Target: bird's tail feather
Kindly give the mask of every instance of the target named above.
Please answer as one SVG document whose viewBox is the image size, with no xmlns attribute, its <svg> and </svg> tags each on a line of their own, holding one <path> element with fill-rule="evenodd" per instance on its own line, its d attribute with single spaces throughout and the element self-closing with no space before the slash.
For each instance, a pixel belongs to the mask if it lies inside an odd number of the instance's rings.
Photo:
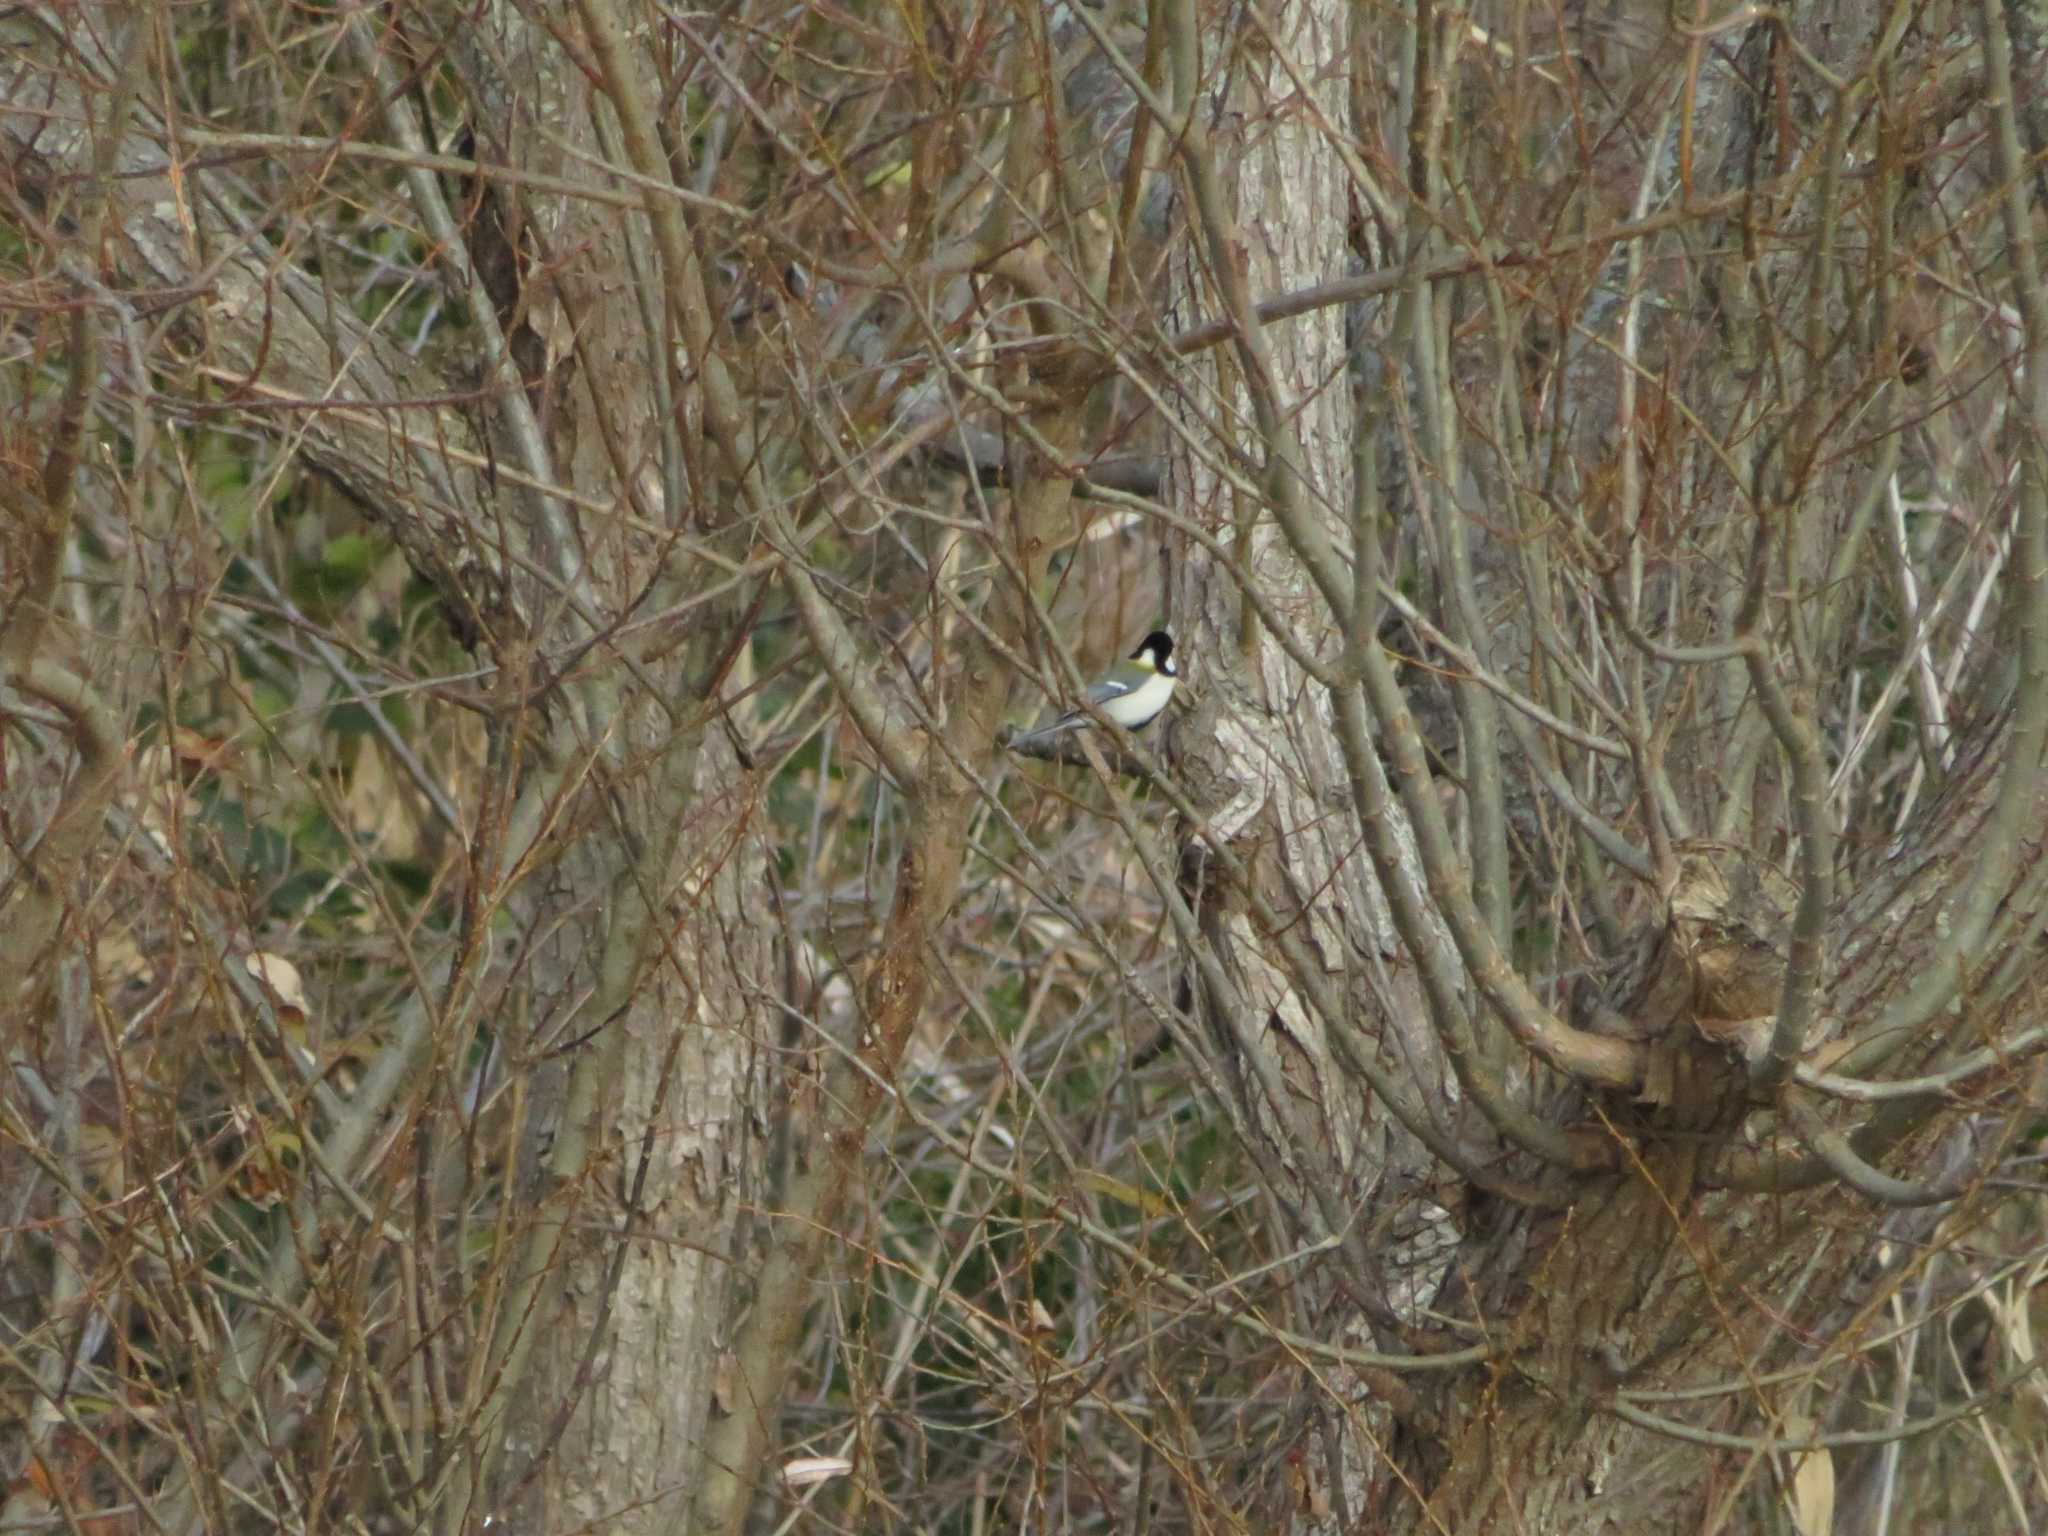
<svg viewBox="0 0 2048 1536">
<path fill-rule="evenodd" d="M 1089 723 L 1087 717 L 1079 715 L 1067 715 L 1047 725 L 1012 738 L 1012 748 L 1034 746 L 1049 741 L 1068 731 Z"/>
</svg>

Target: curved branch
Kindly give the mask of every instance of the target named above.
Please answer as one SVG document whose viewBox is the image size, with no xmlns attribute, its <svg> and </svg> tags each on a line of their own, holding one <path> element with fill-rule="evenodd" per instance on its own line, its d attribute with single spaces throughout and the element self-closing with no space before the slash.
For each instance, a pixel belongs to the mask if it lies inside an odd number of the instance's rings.
<svg viewBox="0 0 2048 1536">
<path fill-rule="evenodd" d="M 2028 1029 L 2007 1040 L 1976 1050 L 1941 1071 L 1909 1079 L 1871 1080 L 1822 1072 L 1803 1065 L 1795 1071 L 1795 1080 L 1809 1088 L 1832 1097 L 1861 1102 L 1880 1102 L 1945 1096 L 1959 1084 L 1990 1071 L 2019 1064 L 2048 1047 L 2048 1024 Z"/>
<path fill-rule="evenodd" d="M 1893 1206 L 1914 1207 L 1945 1203 L 1961 1197 L 1978 1183 L 1988 1169 L 1973 1163 L 1947 1178 L 1927 1185 L 1897 1179 L 1878 1170 L 1859 1155 L 1848 1136 L 1830 1127 L 1816 1109 L 1797 1094 L 1786 1094 L 1781 1105 L 1800 1141 L 1846 1184 L 1879 1203 Z"/>
<path fill-rule="evenodd" d="M 1602 1406 L 1616 1416 L 1652 1432 L 1706 1446 L 1768 1454 L 1792 1454 L 1848 1447 L 1891 1444 L 1939 1429 L 1982 1412 L 2003 1400 L 2013 1389 L 2048 1365 L 2048 1354 L 2039 1354 L 2002 1375 L 1989 1389 L 1937 1414 L 1878 1430 L 1841 1432 L 1790 1440 L 1740 1435 L 1694 1427 L 1650 1413 L 1619 1396 L 1610 1397 Z"/>
</svg>

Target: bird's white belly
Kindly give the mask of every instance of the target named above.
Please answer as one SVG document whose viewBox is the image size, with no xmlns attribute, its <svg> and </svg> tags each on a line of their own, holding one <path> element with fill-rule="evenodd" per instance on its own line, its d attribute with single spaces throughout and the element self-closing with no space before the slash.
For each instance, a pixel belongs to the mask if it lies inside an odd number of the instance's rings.
<svg viewBox="0 0 2048 1536">
<path fill-rule="evenodd" d="M 1162 710 L 1170 698 L 1175 685 L 1175 678 L 1163 673 L 1154 673 L 1135 689 L 1107 701 L 1099 706 L 1102 712 L 1118 724 L 1127 728 L 1145 723 Z"/>
</svg>

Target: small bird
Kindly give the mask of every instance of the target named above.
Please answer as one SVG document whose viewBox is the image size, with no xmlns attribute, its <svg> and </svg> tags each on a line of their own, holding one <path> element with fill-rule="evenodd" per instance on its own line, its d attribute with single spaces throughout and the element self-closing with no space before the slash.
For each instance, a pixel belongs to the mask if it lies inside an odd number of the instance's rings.
<svg viewBox="0 0 2048 1536">
<path fill-rule="evenodd" d="M 1087 689 L 1086 704 L 1126 730 L 1140 730 L 1164 711 L 1174 692 L 1179 671 L 1173 658 L 1175 643 L 1167 632 L 1158 629 L 1147 635 L 1132 654 Z M 1075 709 L 1051 724 L 1012 739 L 1012 748 L 1022 748 L 1048 741 L 1071 729 L 1096 723 L 1087 709 Z"/>
</svg>

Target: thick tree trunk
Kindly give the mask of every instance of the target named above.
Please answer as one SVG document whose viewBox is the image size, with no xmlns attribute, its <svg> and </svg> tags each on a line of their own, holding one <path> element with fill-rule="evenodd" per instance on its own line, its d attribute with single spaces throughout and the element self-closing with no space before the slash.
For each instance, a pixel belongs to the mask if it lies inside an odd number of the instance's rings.
<svg viewBox="0 0 2048 1536">
<path fill-rule="evenodd" d="M 1346 314 L 1333 306 L 1264 333 L 1245 328 L 1247 296 L 1295 291 L 1351 269 L 1349 184 L 1326 138 L 1351 112 L 1342 75 L 1299 70 L 1299 62 L 1343 57 L 1351 18 L 1342 5 L 1300 0 L 1275 10 L 1256 48 L 1216 33 L 1201 40 L 1212 69 L 1192 110 L 1216 126 L 1183 157 L 1188 232 L 1175 273 L 1178 312 L 1194 325 L 1221 316 L 1237 324 L 1239 340 L 1187 369 L 1192 419 L 1231 422 L 1242 434 L 1254 487 L 1189 454 L 1175 463 L 1176 500 L 1221 553 L 1183 544 L 1174 571 L 1173 612 L 1203 703 L 1174 735 L 1176 776 L 1194 791 L 1180 852 L 1186 895 L 1202 924 L 1185 957 L 1219 1063 L 1270 1184 L 1297 1221 L 1296 1242 L 1339 1246 L 1337 1268 L 1305 1278 L 1298 1303 L 1330 1340 L 1395 1345 L 1435 1294 L 1458 1235 L 1434 1156 L 1375 1096 L 1357 1068 L 1363 1058 L 1397 1063 L 1410 1110 L 1452 1127 L 1460 1120 L 1460 1088 L 1428 1023 L 1421 990 L 1350 817 L 1331 813 L 1352 794 L 1332 700 L 1272 633 L 1281 625 L 1325 665 L 1337 663 L 1346 641 L 1300 549 L 1304 540 L 1332 550 L 1377 535 L 1354 500 L 1354 443 L 1363 426 L 1351 391 Z M 1344 1530 L 1388 1469 L 1379 1449 L 1390 1424 L 1368 1371 L 1326 1364 L 1303 1374 L 1326 1394 L 1307 1414 L 1302 1445 L 1262 1492 L 1261 1516 L 1304 1533 Z M 1405 816 L 1387 812 L 1395 840 L 1412 852 Z"/>
</svg>

